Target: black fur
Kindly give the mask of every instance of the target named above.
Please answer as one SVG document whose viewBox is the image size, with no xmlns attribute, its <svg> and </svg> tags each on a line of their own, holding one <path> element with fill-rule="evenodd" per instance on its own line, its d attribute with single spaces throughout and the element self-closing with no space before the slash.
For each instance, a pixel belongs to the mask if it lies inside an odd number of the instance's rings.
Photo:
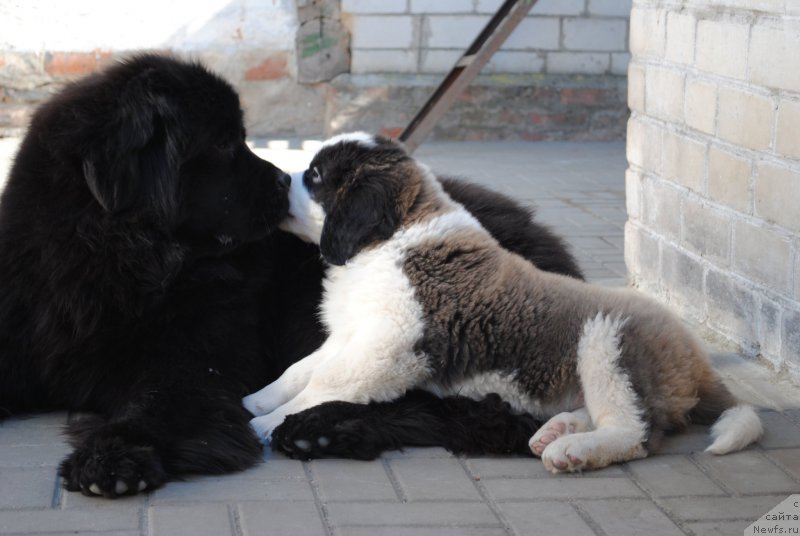
<svg viewBox="0 0 800 536">
<path fill-rule="evenodd" d="M 134 494 L 142 481 L 150 490 L 184 473 L 222 473 L 247 468 L 261 459 L 261 446 L 248 426 L 251 415 L 241 406 L 241 397 L 276 379 L 290 364 L 314 350 L 324 339 L 314 313 L 320 297 L 323 267 L 317 249 L 274 229 L 287 211 L 284 173 L 247 150 L 238 99 L 230 86 L 198 65 L 147 54 L 71 85 L 37 111 L 19 151 L 0 202 L 0 417 L 38 410 L 63 409 L 92 412 L 98 416 L 70 423 L 72 452 L 60 465 L 65 487 L 89 494 L 92 483 L 107 497 L 116 497 L 119 480 Z M 415 396 L 394 404 L 313 408 L 302 415 L 324 429 L 338 418 L 372 433 L 359 440 L 330 446 L 338 455 L 354 457 L 399 444 L 441 444 L 456 451 L 501 452 L 517 449 L 514 437 L 497 444 L 493 435 L 465 436 L 446 428 L 466 414 L 477 423 L 508 419 L 521 430 L 533 427 L 528 416 L 514 416 L 498 404 Z M 528 212 L 511 202 L 486 207 L 483 189 L 457 191 L 454 182 L 452 195 L 468 207 L 480 207 L 479 219 L 492 232 L 534 260 L 553 259 L 552 269 L 579 276 L 569 252 L 562 248 L 552 252 L 553 234 L 528 219 Z M 313 435 L 314 424 L 303 429 Z"/>
</svg>

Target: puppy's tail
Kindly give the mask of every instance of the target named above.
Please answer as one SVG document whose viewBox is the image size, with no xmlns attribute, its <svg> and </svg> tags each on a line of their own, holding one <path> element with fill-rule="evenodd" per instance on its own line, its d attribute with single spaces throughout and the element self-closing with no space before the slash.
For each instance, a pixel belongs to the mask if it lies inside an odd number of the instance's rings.
<svg viewBox="0 0 800 536">
<path fill-rule="evenodd" d="M 699 395 L 700 401 L 692 412 L 692 421 L 704 424 L 713 424 L 711 428 L 712 444 L 706 448 L 706 452 L 721 455 L 740 450 L 759 439 L 763 433 L 763 427 L 760 419 L 754 408 L 750 405 L 739 403 L 717 376 L 708 380 L 700 391 Z"/>
</svg>

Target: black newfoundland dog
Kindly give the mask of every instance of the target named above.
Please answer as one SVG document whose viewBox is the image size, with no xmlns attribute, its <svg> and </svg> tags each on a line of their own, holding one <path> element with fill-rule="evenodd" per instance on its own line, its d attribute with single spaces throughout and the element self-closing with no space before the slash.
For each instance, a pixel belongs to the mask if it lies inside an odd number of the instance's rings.
<svg viewBox="0 0 800 536">
<path fill-rule="evenodd" d="M 240 470 L 260 461 L 262 446 L 249 427 L 250 414 L 241 406 L 241 398 L 277 378 L 288 365 L 311 352 L 324 339 L 314 313 L 320 297 L 322 266 L 317 249 L 275 229 L 287 213 L 288 175 L 248 150 L 238 96 L 228 84 L 199 65 L 161 56 L 142 55 L 71 85 L 39 109 L 20 148 L 0 203 L 0 411 L 3 417 L 39 410 L 68 409 L 95 416 L 71 416 L 68 430 L 74 450 L 60 465 L 66 489 L 110 497 L 156 488 L 170 478 L 187 473 L 219 473 Z M 411 445 L 442 445 L 455 451 L 472 453 L 524 451 L 535 424 L 529 415 L 514 415 L 495 397 L 477 401 L 412 392 L 398 402 L 366 406 L 333 402 L 294 416 L 275 432 L 273 446 L 304 458 L 327 455 L 372 459 L 385 449 Z M 481 188 L 447 180 L 447 192 L 467 206 L 506 247 L 519 252 L 543 268 L 580 277 L 579 270 L 559 239 L 531 220 L 529 212 L 504 197 Z M 315 440 L 310 451 L 295 448 L 323 435 L 330 439 L 324 448 Z"/>
</svg>

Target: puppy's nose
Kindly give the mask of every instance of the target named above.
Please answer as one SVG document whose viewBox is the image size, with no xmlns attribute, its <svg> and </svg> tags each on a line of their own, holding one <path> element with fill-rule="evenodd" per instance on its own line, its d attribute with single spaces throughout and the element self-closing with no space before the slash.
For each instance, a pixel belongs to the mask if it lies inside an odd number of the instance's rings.
<svg viewBox="0 0 800 536">
<path fill-rule="evenodd" d="M 280 187 L 287 190 L 290 188 L 291 182 L 291 177 L 289 174 L 283 173 L 283 175 L 282 176 L 278 178 L 278 183 Z"/>
</svg>

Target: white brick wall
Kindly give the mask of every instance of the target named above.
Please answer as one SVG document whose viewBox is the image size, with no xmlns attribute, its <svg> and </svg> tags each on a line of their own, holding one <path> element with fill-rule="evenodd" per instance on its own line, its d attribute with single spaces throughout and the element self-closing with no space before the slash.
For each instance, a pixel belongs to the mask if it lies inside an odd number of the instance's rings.
<svg viewBox="0 0 800 536">
<path fill-rule="evenodd" d="M 342 10 L 352 32 L 352 71 L 358 73 L 383 72 L 398 72 L 443 73 L 449 71 L 455 61 L 478 34 L 501 4 L 503 0 L 342 0 Z M 517 73 L 544 72 L 572 74 L 610 74 L 622 76 L 626 74 L 630 57 L 628 50 L 628 20 L 632 0 L 538 0 L 527 17 L 509 38 L 484 71 L 491 73 Z M 398 58 L 390 58 L 389 50 L 405 50 Z M 411 57 L 417 57 L 412 69 L 409 62 Z"/>
<path fill-rule="evenodd" d="M 800 383 L 800 139 L 800 20 L 796 3 L 761 0 L 634 0 L 630 23 L 629 105 L 632 111 L 628 132 L 626 259 L 633 283 L 673 306 L 717 340 L 725 340 L 754 357 L 762 357 Z"/>
</svg>

